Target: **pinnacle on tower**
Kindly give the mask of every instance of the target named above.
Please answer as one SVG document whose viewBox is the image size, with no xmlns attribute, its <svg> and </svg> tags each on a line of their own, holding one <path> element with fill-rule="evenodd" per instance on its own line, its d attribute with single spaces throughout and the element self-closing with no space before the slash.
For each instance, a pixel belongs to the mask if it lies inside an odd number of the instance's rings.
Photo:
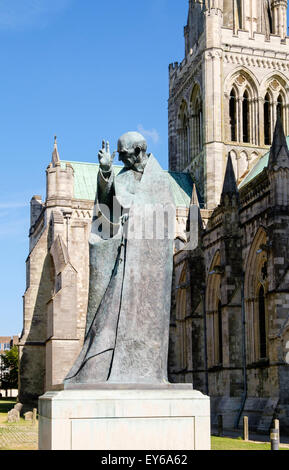
<svg viewBox="0 0 289 470">
<path fill-rule="evenodd" d="M 189 205 L 194 205 L 198 207 L 200 207 L 199 200 L 196 187 L 195 183 L 194 182 L 192 196 L 191 200 L 191 204 Z"/>
<path fill-rule="evenodd" d="M 189 245 L 186 247 L 190 246 L 190 249 L 193 250 L 200 245 L 201 241 L 201 237 L 203 232 L 203 223 L 200 208 L 199 199 L 195 182 L 193 188 L 188 219 L 187 220 L 187 224 L 186 228 L 188 240 Z"/>
<path fill-rule="evenodd" d="M 235 195 L 239 198 L 239 194 L 237 186 L 236 179 L 233 167 L 232 160 L 230 153 L 229 152 L 228 158 L 223 188 L 221 198 L 221 205 L 224 201 L 224 199 L 226 195 L 232 196 Z"/>
<path fill-rule="evenodd" d="M 60 159 L 58 151 L 57 142 L 57 138 L 55 135 L 54 140 L 54 147 L 52 155 L 52 160 L 53 166 L 60 163 Z"/>
<path fill-rule="evenodd" d="M 282 122 L 280 115 L 278 114 L 274 133 L 273 142 L 270 151 L 270 155 L 268 165 L 268 169 L 271 170 L 280 167 L 289 167 L 289 152 L 286 139 Z"/>
</svg>

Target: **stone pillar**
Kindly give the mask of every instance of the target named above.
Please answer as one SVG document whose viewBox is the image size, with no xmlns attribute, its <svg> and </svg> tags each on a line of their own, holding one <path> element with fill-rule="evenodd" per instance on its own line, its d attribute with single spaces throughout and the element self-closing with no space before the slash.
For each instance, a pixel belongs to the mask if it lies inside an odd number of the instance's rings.
<svg viewBox="0 0 289 470">
<path fill-rule="evenodd" d="M 287 0 L 274 0 L 271 2 L 271 6 L 273 15 L 273 33 L 279 36 L 283 39 L 287 36 Z"/>
<path fill-rule="evenodd" d="M 223 110 L 222 101 L 222 90 L 223 86 L 222 79 L 222 67 L 223 65 L 222 50 L 216 48 L 205 51 L 205 76 L 204 97 L 205 95 L 204 105 L 206 128 L 204 143 L 205 155 L 205 201 L 208 209 L 216 207 L 219 201 L 223 177 L 223 170 L 224 150 L 222 130 Z"/>
<path fill-rule="evenodd" d="M 264 126 L 265 126 L 264 119 L 264 100 L 263 98 L 259 98 L 256 104 L 257 108 L 258 116 L 259 120 L 258 129 L 256 130 L 257 134 L 257 145 L 265 145 L 265 141 Z"/>
<path fill-rule="evenodd" d="M 243 99 L 242 97 L 238 97 L 237 101 L 238 105 L 237 104 L 238 114 L 238 140 L 239 142 L 243 142 Z"/>
</svg>

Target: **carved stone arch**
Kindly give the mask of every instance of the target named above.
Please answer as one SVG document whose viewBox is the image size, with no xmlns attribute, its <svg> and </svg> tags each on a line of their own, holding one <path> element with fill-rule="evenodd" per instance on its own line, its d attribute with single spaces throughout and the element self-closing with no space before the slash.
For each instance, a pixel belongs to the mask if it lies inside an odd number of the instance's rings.
<svg viewBox="0 0 289 470">
<path fill-rule="evenodd" d="M 228 106 L 228 115 L 227 120 L 229 120 L 229 127 L 228 125 L 229 133 L 229 137 L 228 135 L 229 140 L 233 141 L 233 142 L 237 141 L 238 129 L 237 125 L 238 125 L 237 113 L 239 97 L 239 91 L 238 87 L 233 84 L 229 95 Z"/>
<path fill-rule="evenodd" d="M 194 103 L 198 98 L 201 94 L 201 87 L 198 81 L 196 79 L 195 82 L 194 82 L 190 96 L 190 109 L 191 113 L 193 111 L 192 107 L 194 104 Z"/>
<path fill-rule="evenodd" d="M 271 100 L 273 103 L 274 96 L 272 90 L 268 87 L 265 91 L 264 97 L 263 95 L 262 97 L 265 101 L 265 96 L 268 95 L 269 95 L 270 102 Z"/>
<path fill-rule="evenodd" d="M 187 290 L 189 286 L 189 275 L 188 266 L 187 262 L 185 262 L 179 278 L 178 285 L 177 299 L 176 318 L 178 320 L 183 320 L 187 315 L 187 310 L 186 306 L 187 298 Z"/>
<path fill-rule="evenodd" d="M 260 84 L 259 92 L 261 97 L 264 97 L 269 87 L 270 83 L 272 83 L 272 87 L 271 88 L 273 92 L 274 90 L 274 80 L 276 80 L 281 86 L 284 90 L 288 92 L 289 90 L 289 84 L 288 79 L 285 74 L 279 71 L 278 72 L 274 71 L 274 72 L 271 71 L 264 76 Z"/>
<path fill-rule="evenodd" d="M 248 158 L 248 169 L 249 171 L 252 167 L 257 161 L 259 157 L 259 155 L 256 151 L 252 152 Z"/>
<path fill-rule="evenodd" d="M 247 81 L 240 90 L 241 95 L 244 96 L 244 93 L 247 92 L 251 100 L 256 99 L 257 99 L 258 95 L 257 88 L 255 88 L 255 84 L 249 81 Z"/>
<path fill-rule="evenodd" d="M 288 135 L 289 131 L 289 121 L 288 117 L 289 101 L 289 82 L 285 75 L 281 72 L 271 72 L 265 76 L 261 84 L 260 89 L 261 98 L 264 100 L 264 143 L 267 145 L 271 145 L 278 112 L 280 112 L 285 134 Z M 270 102 L 264 98 L 269 95 L 270 97 Z M 278 98 L 281 97 L 281 100 Z"/>
<path fill-rule="evenodd" d="M 188 347 L 190 347 L 189 335 L 188 328 L 189 328 L 188 319 L 191 307 L 190 304 L 190 276 L 188 263 L 186 260 L 181 271 L 177 287 L 176 306 L 176 321 L 178 344 L 178 352 L 177 352 L 179 367 L 180 370 L 186 370 L 188 365 Z"/>
<path fill-rule="evenodd" d="M 188 116 L 188 111 L 189 107 L 187 102 L 185 98 L 183 98 L 180 104 L 178 114 L 178 127 L 181 127 L 182 125 L 182 120 L 185 115 Z"/>
<path fill-rule="evenodd" d="M 240 66 L 227 76 L 224 83 L 225 107 L 225 120 L 231 124 L 225 128 L 227 128 L 227 140 L 243 143 L 250 143 L 257 145 L 259 141 L 258 124 L 258 89 L 259 83 L 256 77 L 245 66 Z M 232 90 L 234 91 L 235 99 L 234 104 L 232 101 Z"/>
<path fill-rule="evenodd" d="M 266 251 L 262 252 L 264 257 L 258 255 L 262 254 L 259 252 L 261 245 L 266 245 L 267 241 L 267 233 L 265 228 L 261 226 L 256 233 L 251 246 L 249 253 L 248 253 L 245 265 L 245 297 L 248 298 L 254 293 L 255 289 L 255 282 L 257 282 L 256 277 L 256 271 L 258 271 L 262 262 L 262 257 L 267 259 L 267 255 Z"/>
<path fill-rule="evenodd" d="M 189 106 L 186 100 L 183 98 L 179 108 L 178 119 L 178 130 L 177 128 L 178 136 L 178 159 L 180 163 L 180 170 L 182 170 L 188 165 L 190 156 L 190 129 L 189 110 Z"/>
<path fill-rule="evenodd" d="M 235 94 L 236 98 L 239 98 L 240 96 L 240 89 L 235 85 L 237 84 L 233 83 L 229 92 L 231 96 L 232 90 Z"/>
<path fill-rule="evenodd" d="M 245 283 L 244 287 L 245 305 L 247 328 L 247 342 L 248 346 L 247 351 L 249 364 L 264 358 L 261 354 L 262 347 L 262 343 L 267 340 L 261 337 L 263 335 L 260 332 L 264 326 L 260 322 L 260 293 L 262 289 L 264 300 L 263 298 L 264 309 L 266 305 L 266 297 L 268 290 L 267 267 L 268 269 L 268 256 L 267 233 L 265 227 L 260 227 L 257 232 L 252 243 L 245 265 Z M 268 331 L 268 317 L 266 314 L 266 331 Z"/>
<path fill-rule="evenodd" d="M 203 121 L 203 107 L 202 92 L 201 87 L 198 81 L 195 81 L 192 90 L 190 97 L 190 153 L 193 158 L 200 154 L 203 148 Z"/>
<path fill-rule="evenodd" d="M 222 313 L 221 288 L 220 261 L 221 263 L 220 251 L 217 251 L 215 254 L 209 270 L 207 279 L 206 300 L 207 331 L 208 366 L 211 367 L 219 365 L 223 362 L 223 340 Z"/>
<path fill-rule="evenodd" d="M 240 66 L 233 70 L 235 71 L 229 73 L 225 79 L 224 82 L 224 90 L 226 94 L 230 93 L 231 88 L 235 83 L 237 87 L 238 86 L 236 82 L 237 78 L 241 76 L 242 78 L 242 76 L 246 79 L 248 83 L 251 83 L 252 87 L 253 90 L 257 92 L 258 89 L 260 85 L 259 81 L 255 75 L 247 68 L 244 66 Z M 240 86 L 242 86 L 242 84 L 240 81 Z"/>
<path fill-rule="evenodd" d="M 209 312 L 215 310 L 218 302 L 220 299 L 220 290 L 221 280 L 220 275 L 214 273 L 216 266 L 220 266 L 221 261 L 219 249 L 215 254 L 211 263 L 207 278 L 206 301 L 206 311 Z"/>
<path fill-rule="evenodd" d="M 248 155 L 246 151 L 244 150 L 243 149 L 240 153 L 240 157 L 238 160 L 238 172 L 236 175 L 238 180 L 241 178 L 248 169 Z"/>
</svg>

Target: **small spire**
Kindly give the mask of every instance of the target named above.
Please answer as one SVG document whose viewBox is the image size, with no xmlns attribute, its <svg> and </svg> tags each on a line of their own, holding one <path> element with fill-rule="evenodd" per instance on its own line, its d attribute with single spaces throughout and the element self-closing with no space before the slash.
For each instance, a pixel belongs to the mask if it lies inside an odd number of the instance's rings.
<svg viewBox="0 0 289 470">
<path fill-rule="evenodd" d="M 233 167 L 231 155 L 229 152 L 228 158 L 226 171 L 224 181 L 223 189 L 221 197 L 221 204 L 224 200 L 225 195 L 229 195 L 230 196 L 235 195 L 239 195 L 238 189 L 237 186 L 236 179 Z"/>
<path fill-rule="evenodd" d="M 192 196 L 191 201 L 191 205 L 197 205 L 195 206 L 200 207 L 199 200 L 196 187 L 196 185 L 194 182 Z"/>
<path fill-rule="evenodd" d="M 282 122 L 282 121 L 280 116 L 278 112 L 277 119 L 274 134 L 272 145 L 270 151 L 268 166 L 269 169 L 274 169 L 277 167 L 289 167 L 289 153 L 286 139 Z"/>
<path fill-rule="evenodd" d="M 188 244 L 187 247 L 187 250 L 190 245 L 190 250 L 195 249 L 200 244 L 201 236 L 203 232 L 203 223 L 201 214 L 198 194 L 196 185 L 194 182 L 193 187 L 192 195 L 189 212 L 186 227 Z"/>
<path fill-rule="evenodd" d="M 60 162 L 59 154 L 58 151 L 57 140 L 57 136 L 54 136 L 54 147 L 52 155 L 52 162 L 54 166 L 58 163 Z"/>
</svg>

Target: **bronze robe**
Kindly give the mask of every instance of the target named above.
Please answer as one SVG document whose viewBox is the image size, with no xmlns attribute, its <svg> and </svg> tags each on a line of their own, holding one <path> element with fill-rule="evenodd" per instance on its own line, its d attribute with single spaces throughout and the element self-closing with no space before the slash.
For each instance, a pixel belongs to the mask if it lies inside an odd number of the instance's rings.
<svg viewBox="0 0 289 470">
<path fill-rule="evenodd" d="M 169 213 L 171 228 L 175 222 L 175 208 L 173 196 L 167 175 L 161 168 L 155 158 L 150 155 L 143 174 L 136 174 L 133 170 L 123 169 L 116 177 L 112 173 L 107 180 L 101 170 L 98 175 L 98 184 L 90 243 L 90 278 L 87 320 L 87 332 L 82 350 L 64 383 L 85 384 L 109 383 L 140 384 L 167 383 L 167 365 L 173 262 L 173 230 L 166 231 L 164 239 L 156 238 L 152 232 L 148 238 L 135 239 L 129 235 L 142 223 L 141 215 L 145 209 L 151 212 L 161 207 Z M 128 220 L 125 225 L 110 223 L 115 233 L 110 237 L 101 238 L 98 234 L 101 203 L 112 205 L 114 196 L 122 210 L 128 212 Z M 124 230 L 127 236 L 123 236 Z"/>
</svg>

